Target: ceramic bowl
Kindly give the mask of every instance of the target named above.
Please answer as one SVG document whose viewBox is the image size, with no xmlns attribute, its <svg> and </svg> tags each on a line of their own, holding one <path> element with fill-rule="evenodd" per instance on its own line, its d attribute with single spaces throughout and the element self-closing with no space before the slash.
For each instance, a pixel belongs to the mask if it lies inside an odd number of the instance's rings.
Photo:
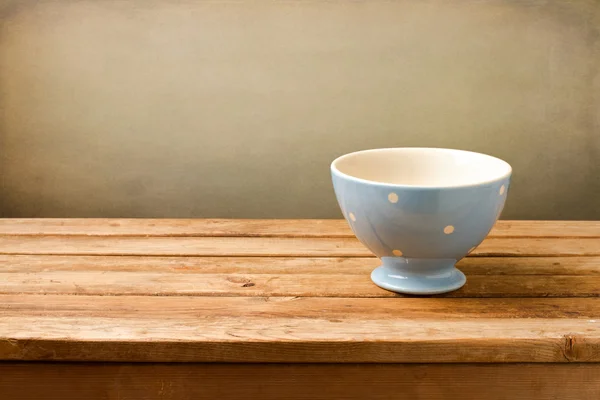
<svg viewBox="0 0 600 400">
<path fill-rule="evenodd" d="M 461 150 L 430 148 L 390 148 L 367 150 L 347 154 L 336 159 L 331 165 L 332 180 L 337 199 L 343 213 L 357 238 L 380 259 L 382 264 L 372 272 L 371 278 L 375 284 L 387 290 L 411 294 L 434 294 L 448 292 L 459 288 L 467 282 L 464 274 L 455 268 L 455 264 L 478 246 L 489 232 L 501 214 L 507 196 L 512 168 L 505 161 L 488 155 Z"/>
</svg>

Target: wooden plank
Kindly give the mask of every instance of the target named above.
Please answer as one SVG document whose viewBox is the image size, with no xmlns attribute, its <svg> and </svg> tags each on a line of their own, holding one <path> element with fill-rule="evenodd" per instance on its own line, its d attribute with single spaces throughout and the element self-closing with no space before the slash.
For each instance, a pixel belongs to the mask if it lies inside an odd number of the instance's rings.
<svg viewBox="0 0 600 400">
<path fill-rule="evenodd" d="M 414 400 L 455 400 L 474 399 L 501 400 L 575 400 L 600 398 L 600 364 L 458 364 L 454 365 L 374 364 L 343 365 L 329 364 L 135 364 L 4 363 L 0 365 L 0 398 L 14 400 L 146 399 L 151 400 L 210 399 L 311 400 L 330 399 L 365 399 L 380 400 L 394 398 L 404 398 Z"/>
<path fill-rule="evenodd" d="M 78 219 L 0 219 L 0 235 L 62 235 L 107 236 L 184 237 L 254 237 L 258 236 L 269 237 L 354 237 L 345 220 L 341 219 L 292 219 L 288 220 L 258 219 Z"/>
<path fill-rule="evenodd" d="M 183 321 L 175 318 L 145 319 L 88 318 L 79 316 L 70 318 L 28 317 L 4 317 L 0 329 L 0 360 L 45 361 L 166 362 L 258 362 L 271 363 L 294 362 L 343 363 L 369 362 L 398 363 L 521 362 L 600 362 L 600 333 L 586 321 L 578 320 L 530 319 L 519 324 L 509 332 L 504 328 L 512 322 L 504 320 L 481 320 L 445 321 L 443 328 L 438 321 L 401 319 L 393 320 L 336 322 L 290 318 L 277 319 L 278 327 L 274 327 L 272 320 L 233 317 L 209 320 Z M 455 335 L 439 335 L 431 333 L 442 329 L 453 331 Z M 486 335 L 473 334 L 479 330 L 486 330 Z M 544 331 L 544 337 L 530 333 Z"/>
<path fill-rule="evenodd" d="M 270 220 L 242 219 L 41 219 L 0 219 L 0 235 L 71 235 L 94 236 L 174 236 L 199 237 L 206 236 L 251 237 L 255 236 L 272 237 L 354 237 L 346 221 L 341 219 L 328 220 L 320 219 Z M 556 238 L 569 237 L 600 237 L 600 221 L 509 221 L 499 220 L 491 232 L 489 237 L 552 237 Z"/>
<path fill-rule="evenodd" d="M 321 274 L 368 275 L 380 262 L 376 257 L 215 257 L 207 256 L 203 257 L 147 256 L 98 256 L 24 255 L 0 255 L 0 273 L 31 273 L 61 271 L 143 272 L 192 274 Z M 600 257 L 468 257 L 458 262 L 458 267 L 469 276 L 480 275 L 600 275 Z"/>
<path fill-rule="evenodd" d="M 461 271 L 470 276 L 479 275 L 550 275 L 554 276 L 563 275 L 600 275 L 600 257 L 467 257 L 457 264 Z"/>
<path fill-rule="evenodd" d="M 2 317 L 31 316 L 63 318 L 68 317 L 113 317 L 130 319 L 173 318 L 189 319 L 226 317 L 255 318 L 289 318 L 334 320 L 339 324 L 343 320 L 422 319 L 445 321 L 455 319 L 491 319 L 496 318 L 509 319 L 511 323 L 518 324 L 520 318 L 556 318 L 600 320 L 600 298 L 534 298 L 530 299 L 514 298 L 467 299 L 453 298 L 401 298 L 394 300 L 379 298 L 256 297 L 212 297 L 90 296 L 76 297 L 65 295 L 0 295 L 0 311 Z"/>
<path fill-rule="evenodd" d="M 236 237 L 153 237 L 143 238 L 139 237 L 35 236 L 0 236 L 0 254 L 100 255 L 211 256 L 289 256 L 312 257 L 367 257 L 373 255 L 356 238 L 288 238 Z M 600 256 L 600 238 L 565 238 L 561 239 L 533 238 L 491 238 L 486 240 L 471 254 L 481 256 Z"/>
<path fill-rule="evenodd" d="M 512 237 L 514 238 L 523 237 L 567 238 L 588 237 L 600 238 L 600 221 L 521 221 L 499 220 L 491 231 L 489 236 L 499 238 L 503 237 L 506 238 Z"/>
<path fill-rule="evenodd" d="M 84 297 L 78 302 L 56 300 L 57 296 L 21 296 L 10 298 L 3 295 L 0 322 L 0 359 L 28 361 L 224 362 L 311 362 L 326 363 L 381 362 L 387 363 L 416 362 L 442 363 L 453 362 L 600 362 L 600 316 L 597 299 L 562 299 L 539 299 L 529 302 L 469 301 L 454 299 L 401 299 L 378 304 L 374 299 L 312 299 L 144 298 L 127 299 L 108 296 Z M 490 317 L 484 317 L 484 310 L 490 310 Z"/>
<path fill-rule="evenodd" d="M 35 294 L 109 295 L 184 296 L 249 296 L 254 297 L 275 296 L 324 297 L 399 297 L 400 295 L 380 288 L 373 284 L 368 274 L 356 275 L 330 274 L 255 274 L 187 274 L 156 272 L 112 272 L 108 273 L 101 271 L 51 271 L 49 272 L 3 274 L 0 283 L 0 294 L 28 293 Z M 600 276 L 571 276 L 529 275 L 525 277 L 516 275 L 506 276 L 491 276 L 477 275 L 468 277 L 466 285 L 459 290 L 436 296 L 466 298 L 511 297 L 600 297 Z"/>
</svg>

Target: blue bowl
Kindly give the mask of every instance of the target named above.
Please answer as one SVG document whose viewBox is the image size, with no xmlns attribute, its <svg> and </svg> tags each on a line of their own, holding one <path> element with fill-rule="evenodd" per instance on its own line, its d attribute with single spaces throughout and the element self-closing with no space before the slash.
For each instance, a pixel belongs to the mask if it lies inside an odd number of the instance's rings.
<svg viewBox="0 0 600 400">
<path fill-rule="evenodd" d="M 382 261 L 382 265 L 374 270 L 371 275 L 373 282 L 384 289 L 407 294 L 434 294 L 448 292 L 462 287 L 466 281 L 464 274 L 455 268 L 455 264 L 478 246 L 488 234 L 502 212 L 508 191 L 512 169 L 508 163 L 492 156 L 461 150 L 430 148 L 391 148 L 360 151 L 338 157 L 331 165 L 332 180 L 337 199 L 343 213 L 357 238 Z"/>
</svg>

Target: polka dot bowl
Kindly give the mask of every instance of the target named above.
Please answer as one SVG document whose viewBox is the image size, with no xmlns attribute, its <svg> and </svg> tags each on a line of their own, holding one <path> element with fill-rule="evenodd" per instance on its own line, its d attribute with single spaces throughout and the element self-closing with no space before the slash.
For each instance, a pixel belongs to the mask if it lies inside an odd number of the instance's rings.
<svg viewBox="0 0 600 400">
<path fill-rule="evenodd" d="M 360 151 L 339 157 L 330 166 L 336 197 L 344 215 L 357 238 L 382 261 L 382 265 L 374 270 L 371 275 L 373 282 L 384 289 L 407 294 L 434 294 L 448 292 L 462 287 L 466 281 L 464 274 L 455 267 L 456 263 L 479 245 L 489 232 L 502 212 L 508 192 L 512 168 L 504 161 L 488 155 L 460 150 L 429 148 L 392 148 Z"/>
</svg>

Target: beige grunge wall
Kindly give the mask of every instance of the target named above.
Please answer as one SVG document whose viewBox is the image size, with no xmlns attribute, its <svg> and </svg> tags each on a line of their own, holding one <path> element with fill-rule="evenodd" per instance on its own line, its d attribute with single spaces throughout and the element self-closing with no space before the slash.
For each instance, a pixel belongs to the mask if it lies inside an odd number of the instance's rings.
<svg viewBox="0 0 600 400">
<path fill-rule="evenodd" d="M 600 219 L 600 1 L 588 1 L 214 1 L 132 0 L 110 1 L 55 1 L 0 0 L 0 144 L 1 212 L 3 216 L 264 217 L 340 217 L 330 184 L 329 162 L 337 156 L 353 150 L 389 146 L 429 146 L 461 148 L 489 153 L 507 159 L 514 167 L 514 181 L 503 218 Z"/>
</svg>

